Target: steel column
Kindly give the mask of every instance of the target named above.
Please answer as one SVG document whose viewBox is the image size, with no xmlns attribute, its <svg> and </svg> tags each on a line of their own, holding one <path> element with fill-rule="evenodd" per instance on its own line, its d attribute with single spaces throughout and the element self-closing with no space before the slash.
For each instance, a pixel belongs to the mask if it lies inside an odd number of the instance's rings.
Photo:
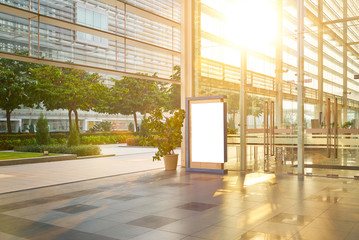
<svg viewBox="0 0 359 240">
<path fill-rule="evenodd" d="M 348 49 L 347 44 L 347 26 L 348 26 L 347 22 L 343 22 L 343 105 L 343 122 L 347 122 L 347 97 L 348 93 L 347 84 L 348 75 L 347 77 L 348 69 L 347 64 L 348 58 L 347 53 Z M 343 0 L 343 18 L 346 19 L 347 17 L 347 11 L 348 7 L 347 4 L 347 0 Z"/>
<path fill-rule="evenodd" d="M 247 80 L 247 50 L 243 47 L 242 46 L 241 55 L 241 66 L 240 93 L 240 170 L 246 170 L 246 120 L 247 114 L 246 97 L 246 93 L 245 89 Z"/>
<path fill-rule="evenodd" d="M 192 97 L 192 84 L 194 80 L 193 75 L 193 55 L 192 57 L 193 49 L 193 25 L 193 4 L 189 1 L 183 1 L 181 8 L 181 69 L 181 108 L 185 110 L 186 100 L 187 97 Z M 185 140 L 187 136 L 186 137 L 185 125 L 182 129 L 182 134 L 183 136 L 181 148 L 181 167 L 186 167 L 186 148 L 187 148 Z"/>
<path fill-rule="evenodd" d="M 331 155 L 331 105 L 330 98 L 328 98 L 327 101 L 327 107 L 326 116 L 327 134 L 327 157 L 329 158 Z"/>
<path fill-rule="evenodd" d="M 275 121 L 275 125 L 279 128 L 283 127 L 282 126 L 283 118 L 283 92 L 282 88 L 283 76 L 283 46 L 282 25 L 283 21 L 282 0 L 278 0 L 277 2 L 278 22 L 278 30 L 276 44 L 276 67 L 275 71 L 276 77 L 275 79 L 276 83 L 276 102 L 275 109 L 276 107 L 275 114 L 276 114 Z"/>
<path fill-rule="evenodd" d="M 317 118 L 322 120 L 323 118 L 322 114 L 323 112 L 323 58 L 323 8 L 323 0 L 318 0 L 318 51 L 318 106 L 317 110 L 316 115 Z"/>
<path fill-rule="evenodd" d="M 304 11 L 305 9 L 304 4 L 304 0 L 298 0 L 298 54 L 297 58 L 298 62 L 298 75 L 297 73 L 298 79 L 297 88 L 298 93 L 297 102 L 297 110 L 298 132 L 297 158 L 298 164 L 298 174 L 304 174 L 304 90 L 304 32 Z"/>
</svg>

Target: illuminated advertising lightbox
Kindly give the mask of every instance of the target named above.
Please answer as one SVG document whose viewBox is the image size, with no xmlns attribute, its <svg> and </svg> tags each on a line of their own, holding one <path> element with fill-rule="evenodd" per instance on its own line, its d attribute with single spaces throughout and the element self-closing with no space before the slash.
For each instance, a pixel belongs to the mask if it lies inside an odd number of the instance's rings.
<svg viewBox="0 0 359 240">
<path fill-rule="evenodd" d="M 191 104 L 190 122 L 191 130 L 191 158 L 192 162 L 221 163 L 225 163 L 225 156 L 224 152 L 225 148 L 224 143 L 225 130 L 224 115 L 224 102 L 213 102 L 209 103 L 195 103 Z"/>
<path fill-rule="evenodd" d="M 227 106 L 224 100 L 227 96 L 221 95 L 219 96 L 212 96 L 190 97 L 186 99 L 186 151 L 186 171 L 191 171 L 226 174 L 228 171 L 224 167 L 224 163 L 227 162 Z"/>
</svg>

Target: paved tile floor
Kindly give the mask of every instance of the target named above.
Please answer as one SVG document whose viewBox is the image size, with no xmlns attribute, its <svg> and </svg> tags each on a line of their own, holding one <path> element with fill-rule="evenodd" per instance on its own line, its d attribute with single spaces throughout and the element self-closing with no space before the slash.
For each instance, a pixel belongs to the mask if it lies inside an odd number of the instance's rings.
<svg viewBox="0 0 359 240">
<path fill-rule="evenodd" d="M 110 177 L 10 193 L 0 194 L 0 239 L 88 239 L 92 240 L 119 239 L 169 240 L 180 239 L 190 240 L 211 239 L 255 239 L 348 240 L 359 240 L 359 181 L 350 179 L 336 179 L 316 177 L 302 177 L 291 175 L 250 173 L 248 174 L 232 171 L 227 175 L 221 175 L 187 172 L 181 168 L 176 171 L 165 171 L 161 169 Z"/>
<path fill-rule="evenodd" d="M 125 147 L 117 144 L 115 145 L 101 145 L 102 154 L 114 154 L 117 156 L 111 157 L 97 158 L 55 162 L 51 162 L 35 164 L 26 164 L 0 167 L 0 193 L 4 193 L 8 192 L 59 184 L 85 180 L 89 179 L 128 173 L 139 171 L 144 171 L 154 169 L 160 169 L 164 167 L 163 162 L 152 161 L 152 157 L 156 149 L 145 147 L 141 148 L 137 147 Z M 178 148 L 177 152 L 181 151 Z"/>
</svg>

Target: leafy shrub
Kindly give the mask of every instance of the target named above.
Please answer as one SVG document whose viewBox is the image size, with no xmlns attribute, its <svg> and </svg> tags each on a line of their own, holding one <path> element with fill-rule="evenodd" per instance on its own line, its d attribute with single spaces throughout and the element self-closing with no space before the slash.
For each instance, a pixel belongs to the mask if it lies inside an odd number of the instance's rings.
<svg viewBox="0 0 359 240">
<path fill-rule="evenodd" d="M 31 133 L 35 133 L 35 127 L 33 123 L 32 122 L 29 126 L 29 132 Z"/>
<path fill-rule="evenodd" d="M 131 121 L 128 126 L 128 130 L 132 132 L 134 132 L 134 125 Z"/>
<path fill-rule="evenodd" d="M 21 145 L 26 145 L 24 146 L 28 145 L 32 145 L 36 144 L 36 139 L 34 138 L 30 138 L 32 139 L 26 139 L 22 141 L 21 140 Z"/>
<path fill-rule="evenodd" d="M 67 141 L 68 146 L 76 146 L 80 145 L 80 136 L 76 126 L 75 122 L 74 120 L 71 124 L 71 129 L 69 137 L 68 142 Z"/>
<path fill-rule="evenodd" d="M 127 138 L 133 137 L 134 136 L 124 135 L 113 135 L 109 136 L 82 136 L 81 138 L 81 142 L 84 144 L 112 144 L 121 143 L 125 143 Z"/>
<path fill-rule="evenodd" d="M 23 133 L 21 134 L 0 134 L 0 141 L 3 140 L 20 140 L 22 141 L 26 139 L 30 139 L 35 138 L 35 134 L 27 133 Z"/>
<path fill-rule="evenodd" d="M 141 145 L 140 144 L 140 137 L 132 137 L 134 138 L 130 138 L 126 139 L 126 142 L 128 146 L 143 146 Z"/>
<path fill-rule="evenodd" d="M 37 131 L 35 137 L 36 135 L 36 140 L 37 144 L 42 145 L 44 145 L 49 144 L 50 140 L 48 122 L 46 118 L 44 118 L 44 116 L 41 112 L 40 116 L 37 121 L 36 125 L 36 129 Z"/>
<path fill-rule="evenodd" d="M 82 143 L 85 144 L 107 144 L 126 143 L 127 138 L 135 137 L 128 131 L 115 131 L 117 132 L 104 133 L 106 132 L 98 133 L 86 133 L 80 134 Z M 0 150 L 12 150 L 16 146 L 27 145 L 31 145 L 36 144 L 35 134 L 25 133 L 21 134 L 0 134 Z M 50 141 L 51 144 L 66 144 L 69 133 L 54 132 L 56 133 L 50 133 L 51 138 Z"/>
<path fill-rule="evenodd" d="M 9 140 L 0 140 L 0 150 L 11 150 L 15 148 L 13 147 L 20 146 L 36 145 L 37 143 L 35 137 L 28 139 L 22 139 L 24 140 L 19 139 Z M 62 144 L 66 143 L 66 139 L 57 139 L 59 140 L 53 139 L 51 137 L 50 142 L 53 144 L 58 144 L 56 143 Z"/>
<path fill-rule="evenodd" d="M 147 139 L 149 138 L 135 137 L 131 137 L 126 139 L 126 142 L 128 146 L 153 146 L 152 142 Z M 157 141 L 158 141 L 161 139 L 157 136 L 152 137 Z"/>
<path fill-rule="evenodd" d="M 63 138 L 67 139 L 69 135 L 69 132 L 51 132 L 50 134 L 51 138 L 53 138 L 58 139 Z"/>
<path fill-rule="evenodd" d="M 129 131 L 114 131 L 110 132 L 100 132 L 88 133 L 90 132 L 85 133 L 81 133 L 80 136 L 103 136 L 120 135 L 133 135 L 133 133 Z"/>
<path fill-rule="evenodd" d="M 29 146 L 21 146 L 15 147 L 14 151 L 25 152 L 39 152 L 48 151 L 51 153 L 75 154 L 77 154 L 77 156 L 85 156 L 98 155 L 101 153 L 101 149 L 97 146 L 89 145 L 84 145 L 72 146 L 70 147 L 66 145 L 31 145 Z"/>
<path fill-rule="evenodd" d="M 148 128 L 147 125 L 148 120 L 145 118 L 144 118 L 141 123 L 139 134 L 140 137 L 142 138 L 146 138 L 150 136 L 151 134 L 151 133 Z"/>
<path fill-rule="evenodd" d="M 0 149 L 3 150 L 9 150 L 13 149 L 16 146 L 20 146 L 21 144 L 21 140 L 4 140 L 0 141 Z"/>
<path fill-rule="evenodd" d="M 153 111 L 149 117 L 146 122 L 146 126 L 151 132 L 155 132 L 159 135 L 159 140 L 155 139 L 153 135 L 148 138 L 149 142 L 158 148 L 158 150 L 153 157 L 153 160 L 160 160 L 162 156 L 169 155 L 173 155 L 175 148 L 181 146 L 182 136 L 181 128 L 182 128 L 185 117 L 185 112 L 182 108 L 174 112 L 168 117 L 164 115 L 163 109 L 160 108 Z"/>
<path fill-rule="evenodd" d="M 67 142 L 66 138 L 58 138 L 57 141 L 58 144 L 66 144 Z"/>
</svg>

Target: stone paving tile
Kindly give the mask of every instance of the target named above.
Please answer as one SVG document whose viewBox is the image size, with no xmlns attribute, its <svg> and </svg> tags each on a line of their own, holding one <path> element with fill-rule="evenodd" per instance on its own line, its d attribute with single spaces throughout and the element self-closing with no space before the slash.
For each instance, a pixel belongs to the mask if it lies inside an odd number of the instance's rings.
<svg viewBox="0 0 359 240">
<path fill-rule="evenodd" d="M 53 210 L 57 211 L 59 211 L 61 212 L 74 214 L 86 211 L 87 211 L 98 208 L 94 206 L 79 204 L 75 204 L 77 205 L 73 205 L 61 208 L 55 209 Z"/>
<path fill-rule="evenodd" d="M 156 229 L 163 226 L 171 223 L 176 221 L 178 220 L 170 218 L 159 216 L 149 215 L 138 219 L 132 220 L 134 221 L 127 222 L 127 224 L 149 228 Z"/>
<path fill-rule="evenodd" d="M 0 194 L 0 239 L 22 238 L 37 239 L 138 239 L 242 239 L 260 238 L 271 239 L 344 239 L 353 240 L 359 239 L 359 207 L 356 203 L 359 195 L 359 182 L 352 180 L 292 176 L 288 175 L 270 175 L 266 178 L 261 174 L 255 179 L 256 174 L 250 174 L 251 184 L 246 185 L 246 174 L 239 172 L 230 172 L 225 176 L 186 172 L 182 168 L 174 172 L 159 170 L 123 175 L 6 194 Z"/>
<path fill-rule="evenodd" d="M 133 238 L 130 239 L 133 240 L 158 240 L 162 239 L 169 240 L 178 240 L 183 239 L 187 236 L 180 234 L 174 233 L 162 231 L 157 230 L 153 230 L 137 236 Z"/>
<path fill-rule="evenodd" d="M 177 208 L 188 210 L 197 211 L 204 211 L 206 210 L 214 207 L 218 205 L 212 204 L 203 203 L 197 202 L 191 202 L 180 206 L 177 206 Z"/>
</svg>

